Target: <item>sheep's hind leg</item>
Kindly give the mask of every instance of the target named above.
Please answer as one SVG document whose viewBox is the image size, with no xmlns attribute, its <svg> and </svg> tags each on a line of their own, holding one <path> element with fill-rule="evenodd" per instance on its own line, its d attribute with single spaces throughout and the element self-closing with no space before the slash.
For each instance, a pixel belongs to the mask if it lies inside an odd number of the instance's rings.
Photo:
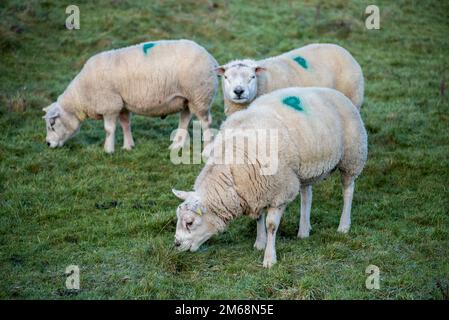
<svg viewBox="0 0 449 320">
<path fill-rule="evenodd" d="M 207 113 L 203 114 L 198 114 L 196 115 L 197 117 L 200 121 L 203 132 L 203 138 L 205 148 L 212 140 L 213 136 L 210 127 L 212 123 L 212 118 L 210 112 L 208 111 Z"/>
<path fill-rule="evenodd" d="M 265 223 L 265 213 L 261 213 L 257 220 L 257 233 L 256 240 L 254 244 L 254 248 L 258 249 L 256 250 L 261 250 L 265 249 L 267 241 L 267 233 Z"/>
<path fill-rule="evenodd" d="M 269 208 L 268 211 L 266 220 L 267 232 L 267 243 L 264 256 L 263 266 L 266 268 L 271 268 L 277 261 L 276 251 L 275 247 L 275 243 L 276 233 L 279 226 L 282 215 L 285 209 L 285 206 L 278 208 Z"/>
<path fill-rule="evenodd" d="M 123 149 L 128 150 L 130 150 L 135 146 L 131 130 L 131 114 L 128 110 L 124 110 L 126 111 L 121 112 L 119 116 L 120 123 L 123 131 L 123 137 L 124 137 L 122 150 Z"/>
<path fill-rule="evenodd" d="M 188 126 L 190 122 L 192 115 L 189 110 L 190 109 L 186 108 L 180 112 L 179 125 L 175 136 L 172 143 L 169 148 L 173 150 L 178 149 L 183 147 L 188 134 Z"/>
<path fill-rule="evenodd" d="M 202 156 L 206 158 L 210 156 L 212 146 L 213 134 L 212 129 L 210 127 L 212 123 L 212 119 L 211 115 L 209 111 L 205 112 L 199 112 L 195 113 L 196 116 L 200 121 L 203 133 L 203 149 Z"/>
<path fill-rule="evenodd" d="M 312 186 L 300 186 L 301 198 L 300 219 L 298 235 L 299 238 L 305 238 L 309 237 L 310 229 L 311 231 L 310 219 L 310 215 L 312 199 Z"/>
<path fill-rule="evenodd" d="M 344 202 L 342 214 L 340 219 L 340 223 L 337 231 L 342 233 L 346 233 L 349 231 L 351 222 L 351 210 L 354 188 L 355 184 L 354 181 L 354 177 L 342 175 L 343 193 Z"/>
<path fill-rule="evenodd" d="M 105 142 L 104 145 L 104 149 L 106 153 L 114 153 L 115 147 L 115 136 L 116 124 L 118 116 L 118 114 L 108 114 L 110 115 L 105 115 L 103 116 L 104 122 L 104 127 L 106 134 Z"/>
</svg>

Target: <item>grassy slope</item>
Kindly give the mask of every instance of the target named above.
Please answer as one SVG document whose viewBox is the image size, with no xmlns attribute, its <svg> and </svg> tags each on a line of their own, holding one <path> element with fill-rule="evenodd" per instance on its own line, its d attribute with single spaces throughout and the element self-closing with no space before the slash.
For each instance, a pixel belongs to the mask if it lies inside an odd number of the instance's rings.
<svg viewBox="0 0 449 320">
<path fill-rule="evenodd" d="M 115 1 L 93 5 L 86 1 L 78 1 L 81 11 L 81 30 L 70 32 L 64 29 L 65 7 L 57 1 L 7 1 L 0 6 L 0 128 L 0 298 L 397 298 L 444 298 L 438 284 L 448 286 L 449 135 L 448 98 L 439 96 L 441 78 L 449 79 L 448 4 L 443 1 L 379 1 L 382 17 L 380 31 L 368 31 L 364 28 L 363 13 L 368 1 L 338 1 L 321 5 L 320 20 L 315 19 L 318 0 L 298 1 L 259 1 L 259 6 L 230 1 L 213 9 L 208 1 Z M 342 203 L 338 178 L 334 177 L 315 187 L 312 217 L 313 232 L 309 239 L 301 241 L 296 238 L 299 200 L 290 205 L 282 222 L 277 243 L 279 263 L 269 271 L 261 267 L 262 253 L 254 251 L 255 222 L 245 218 L 233 222 L 226 233 L 212 238 L 199 253 L 175 253 L 171 247 L 175 228 L 175 209 L 178 203 L 170 191 L 172 187 L 190 189 L 201 165 L 174 166 L 168 159 L 169 133 L 177 126 L 177 115 L 164 120 L 135 117 L 134 132 L 137 148 L 131 152 L 118 151 L 111 157 L 102 151 L 103 134 L 101 122 L 87 121 L 78 136 L 60 150 L 49 150 L 44 144 L 45 131 L 41 109 L 57 98 L 88 57 L 99 51 L 161 38 L 190 38 L 205 46 L 222 63 L 237 57 L 265 57 L 313 42 L 335 42 L 349 49 L 362 65 L 366 78 L 366 100 L 362 112 L 369 132 L 370 152 L 367 166 L 356 187 L 351 233 L 345 236 L 336 233 Z M 81 267 L 81 292 L 73 296 L 64 290 L 64 270 L 71 263 Z M 365 290 L 365 269 L 371 263 L 381 269 L 381 291 Z M 224 120 L 220 95 L 213 105 L 214 127 Z M 118 206 L 110 208 L 110 201 L 118 201 Z"/>
</svg>

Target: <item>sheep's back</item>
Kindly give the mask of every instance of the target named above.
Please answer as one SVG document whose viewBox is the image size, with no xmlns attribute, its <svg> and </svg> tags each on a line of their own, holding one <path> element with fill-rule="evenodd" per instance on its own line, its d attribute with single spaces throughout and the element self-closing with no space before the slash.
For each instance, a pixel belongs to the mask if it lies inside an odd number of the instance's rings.
<svg viewBox="0 0 449 320">
<path fill-rule="evenodd" d="M 234 121 L 238 120 L 246 126 L 253 121 L 254 126 L 262 126 L 268 123 L 276 126 L 279 132 L 279 158 L 296 172 L 301 181 L 312 182 L 325 176 L 338 166 L 343 157 L 350 158 L 352 155 L 344 155 L 346 146 L 353 135 L 358 135 L 363 125 L 350 126 L 346 122 L 356 122 L 361 120 L 357 118 L 358 112 L 349 100 L 341 93 L 332 89 L 320 88 L 288 88 L 275 91 L 259 98 L 249 107 L 246 117 L 257 120 L 243 120 L 243 114 Z M 350 132 L 346 132 L 346 126 Z"/>
<path fill-rule="evenodd" d="M 168 97 L 178 94 L 185 97 L 189 100 L 195 100 L 197 95 L 210 95 L 214 93 L 217 81 L 213 69 L 217 64 L 214 58 L 202 47 L 192 41 L 186 40 L 163 40 L 161 41 L 149 42 L 119 49 L 102 52 L 89 59 L 78 76 L 77 91 L 89 96 L 92 91 L 91 98 L 87 97 L 90 102 L 98 102 L 94 108 L 104 108 L 102 99 L 99 99 L 99 92 L 104 92 L 103 96 L 116 94 L 133 112 L 148 115 L 159 115 L 165 111 L 169 113 L 174 113 L 180 110 L 157 110 L 157 107 L 166 108 L 164 104 Z M 202 85 L 201 92 L 196 88 Z M 84 90 L 91 87 L 91 90 Z"/>
<path fill-rule="evenodd" d="M 363 101 L 363 94 L 364 88 L 363 74 L 359 64 L 346 49 L 334 44 L 312 44 L 284 53 L 278 56 L 260 61 L 260 65 L 267 68 L 267 72 L 259 76 L 260 80 L 260 87 L 258 90 L 258 95 L 270 92 L 280 88 L 295 87 L 324 87 L 337 89 L 345 94 L 359 109 Z"/>
</svg>

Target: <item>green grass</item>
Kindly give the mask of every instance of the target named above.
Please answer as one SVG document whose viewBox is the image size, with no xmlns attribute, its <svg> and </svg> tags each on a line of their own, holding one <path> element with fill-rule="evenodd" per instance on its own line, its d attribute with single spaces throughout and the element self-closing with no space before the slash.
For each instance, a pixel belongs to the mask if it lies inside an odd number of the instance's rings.
<svg viewBox="0 0 449 320">
<path fill-rule="evenodd" d="M 65 7 L 60 1 L 3 1 L 0 7 L 0 244 L 0 298 L 90 299 L 94 298 L 169 299 L 183 298 L 364 299 L 445 299 L 449 284 L 449 91 L 441 95 L 440 84 L 443 79 L 449 84 L 449 3 L 441 1 L 377 1 L 381 11 L 381 30 L 367 31 L 364 26 L 364 10 L 370 1 L 258 1 L 257 6 L 241 1 L 113 1 L 78 1 L 81 13 L 81 30 L 65 30 Z M 356 186 L 351 233 L 344 235 L 336 233 L 342 202 L 339 179 L 335 176 L 315 187 L 311 218 L 313 230 L 309 240 L 297 240 L 299 198 L 289 206 L 281 224 L 277 242 L 278 264 L 269 270 L 262 268 L 263 253 L 253 250 L 256 223 L 246 217 L 233 222 L 225 233 L 214 237 L 196 253 L 176 253 L 172 247 L 176 221 L 175 210 L 179 202 L 171 193 L 171 188 L 190 189 L 202 165 L 173 165 L 169 160 L 169 134 L 177 125 L 177 115 L 163 120 L 134 116 L 133 131 L 137 147 L 131 153 L 119 150 L 112 156 L 103 153 L 104 134 L 101 121 L 87 121 L 82 126 L 81 132 L 61 149 L 49 150 L 44 143 L 45 129 L 41 109 L 56 99 L 90 56 L 104 50 L 164 38 L 190 38 L 205 46 L 221 64 L 235 58 L 271 56 L 312 42 L 334 42 L 346 47 L 362 65 L 366 80 L 366 99 L 361 111 L 369 133 L 369 160 Z M 81 268 L 81 290 L 75 294 L 65 290 L 64 270 L 71 263 Z M 380 291 L 365 289 L 365 269 L 370 264 L 378 265 L 381 273 Z M 214 128 L 224 120 L 220 94 L 213 104 Z M 117 148 L 123 139 L 119 130 Z"/>
</svg>

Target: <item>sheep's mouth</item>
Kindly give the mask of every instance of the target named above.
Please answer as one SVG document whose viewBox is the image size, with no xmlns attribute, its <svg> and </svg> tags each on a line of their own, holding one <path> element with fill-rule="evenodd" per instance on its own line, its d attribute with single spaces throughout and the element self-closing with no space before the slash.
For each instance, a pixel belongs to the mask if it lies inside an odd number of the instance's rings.
<svg viewBox="0 0 449 320">
<path fill-rule="evenodd" d="M 49 148 L 53 149 L 61 146 L 60 145 L 60 144 L 56 142 L 49 142 L 47 141 L 46 143 Z"/>
<path fill-rule="evenodd" d="M 192 245 L 183 245 L 185 244 L 182 245 L 178 247 L 176 247 L 177 250 L 181 252 L 189 251 L 189 250 L 193 252 L 191 249 L 192 249 Z"/>
<path fill-rule="evenodd" d="M 248 98 L 246 97 L 237 97 L 239 98 L 235 98 L 231 99 L 234 101 L 232 102 L 239 103 L 244 103 L 248 101 Z"/>
</svg>

